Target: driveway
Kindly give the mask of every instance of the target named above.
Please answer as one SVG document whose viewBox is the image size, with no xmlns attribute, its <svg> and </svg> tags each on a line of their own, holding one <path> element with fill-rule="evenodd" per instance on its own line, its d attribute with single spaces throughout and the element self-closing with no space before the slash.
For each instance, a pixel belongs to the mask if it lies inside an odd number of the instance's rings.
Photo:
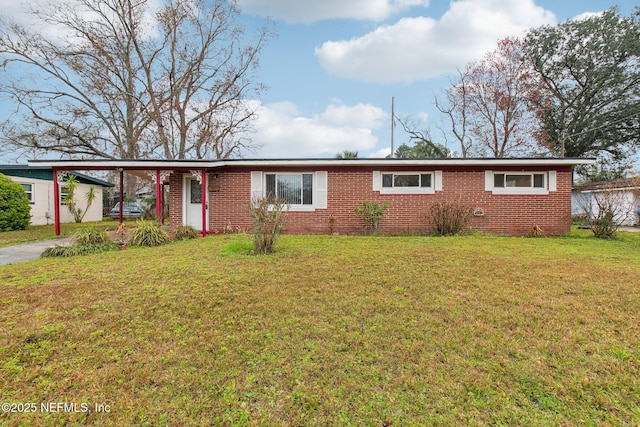
<svg viewBox="0 0 640 427">
<path fill-rule="evenodd" d="M 0 247 L 0 266 L 10 264 L 37 259 L 46 248 L 55 246 L 56 245 L 66 245 L 71 242 L 71 238 L 61 238 L 57 239 L 47 240 L 30 243 L 8 246 L 4 247 Z"/>
<path fill-rule="evenodd" d="M 618 231 L 627 232 L 640 232 L 640 227 L 633 227 L 623 226 L 619 228 Z"/>
</svg>

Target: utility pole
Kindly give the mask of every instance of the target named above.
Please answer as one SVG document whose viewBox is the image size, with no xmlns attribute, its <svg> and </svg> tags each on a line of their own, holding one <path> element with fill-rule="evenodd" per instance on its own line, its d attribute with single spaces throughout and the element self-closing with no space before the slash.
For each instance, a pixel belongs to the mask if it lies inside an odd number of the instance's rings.
<svg viewBox="0 0 640 427">
<path fill-rule="evenodd" d="M 394 101 L 395 97 L 393 96 L 392 95 L 391 112 L 391 151 L 390 158 L 394 158 L 394 134 L 395 122 Z"/>
</svg>

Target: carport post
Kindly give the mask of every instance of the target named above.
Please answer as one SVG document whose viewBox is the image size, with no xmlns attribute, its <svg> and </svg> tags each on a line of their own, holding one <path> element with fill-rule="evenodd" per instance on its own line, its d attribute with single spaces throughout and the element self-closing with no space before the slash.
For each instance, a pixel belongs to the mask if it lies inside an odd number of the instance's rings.
<svg viewBox="0 0 640 427">
<path fill-rule="evenodd" d="M 119 224 L 122 225 L 123 221 L 123 209 L 124 211 L 123 202 L 123 192 L 124 188 L 123 183 L 123 169 L 119 167 Z"/>
<path fill-rule="evenodd" d="M 54 189 L 53 187 L 54 193 L 54 223 L 55 235 L 58 236 L 61 234 L 60 225 L 60 200 L 58 178 L 57 174 L 58 172 L 57 168 L 52 168 L 52 174 Z"/>
<path fill-rule="evenodd" d="M 203 237 L 207 235 L 207 210 L 208 206 L 207 193 L 207 173 L 206 169 L 202 169 L 201 174 L 201 188 L 202 210 L 202 235 Z"/>
<path fill-rule="evenodd" d="M 163 211 L 162 206 L 162 189 L 161 174 L 160 170 L 156 170 L 156 180 L 155 184 L 156 198 L 156 219 L 159 223 L 163 220 L 161 218 Z"/>
</svg>

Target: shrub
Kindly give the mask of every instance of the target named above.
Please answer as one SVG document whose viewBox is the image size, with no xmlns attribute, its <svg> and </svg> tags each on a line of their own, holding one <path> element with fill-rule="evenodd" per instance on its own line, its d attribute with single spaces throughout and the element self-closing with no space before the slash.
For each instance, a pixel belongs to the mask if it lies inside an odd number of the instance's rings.
<svg viewBox="0 0 640 427">
<path fill-rule="evenodd" d="M 470 222 L 473 210 L 457 202 L 436 202 L 431 207 L 427 216 L 428 220 L 433 224 L 434 230 L 434 234 L 442 236 L 447 236 L 460 234 L 467 229 Z"/>
<path fill-rule="evenodd" d="M 587 214 L 586 213 L 582 213 L 580 214 L 576 214 L 572 215 L 571 220 L 573 225 L 580 227 L 588 227 L 589 225 L 589 219 Z"/>
<path fill-rule="evenodd" d="M 111 243 L 111 240 L 108 234 L 105 230 L 99 230 L 95 228 L 91 227 L 89 228 L 81 229 L 75 233 L 73 237 L 73 241 L 77 244 L 100 244 Z"/>
<path fill-rule="evenodd" d="M 190 225 L 181 225 L 172 230 L 171 235 L 173 240 L 177 240 L 192 239 L 197 237 L 198 233 L 194 227 Z"/>
<path fill-rule="evenodd" d="M 30 221 L 30 205 L 26 193 L 20 184 L 13 181 L 5 175 L 0 174 L 0 231 L 24 230 L 28 228 Z"/>
<path fill-rule="evenodd" d="M 371 202 L 365 201 L 359 206 L 355 207 L 355 211 L 356 215 L 364 219 L 364 227 L 363 227 L 365 234 L 374 233 L 374 234 L 378 232 L 379 223 L 384 216 L 384 212 L 388 209 L 388 204 L 385 202 L 381 204 L 377 202 Z"/>
<path fill-rule="evenodd" d="M 65 183 L 67 189 L 67 193 L 64 199 L 64 202 L 74 217 L 74 221 L 77 223 L 81 223 L 92 204 L 96 200 L 97 194 L 94 187 L 90 186 L 85 196 L 86 202 L 86 207 L 84 210 L 78 207 L 77 208 L 76 193 L 80 185 L 80 183 L 75 175 L 69 175 Z"/>
<path fill-rule="evenodd" d="M 602 187 L 600 191 L 591 193 L 591 197 L 583 202 L 583 210 L 588 213 L 589 226 L 591 230 L 596 238 L 607 239 L 614 238 L 619 227 L 628 219 L 630 214 L 625 208 L 627 204 L 624 192 L 618 190 L 610 183 Z"/>
<path fill-rule="evenodd" d="M 250 206 L 250 211 L 253 222 L 253 245 L 255 254 L 268 254 L 273 253 L 276 240 L 283 230 L 286 222 L 286 203 L 280 199 L 272 199 L 264 197 L 253 201 Z"/>
<path fill-rule="evenodd" d="M 528 236 L 531 237 L 536 238 L 543 237 L 544 235 L 544 231 L 537 225 L 533 225 L 530 232 Z"/>
<path fill-rule="evenodd" d="M 618 218 L 613 208 L 602 208 L 594 215 L 592 217 L 589 222 L 590 228 L 596 238 L 606 239 L 610 239 L 614 237 L 617 230 L 621 226 L 621 222 Z"/>
<path fill-rule="evenodd" d="M 137 227 L 131 231 L 130 244 L 138 246 L 158 246 L 167 243 L 169 239 L 168 233 L 151 221 L 137 221 Z"/>
<path fill-rule="evenodd" d="M 85 255 L 105 252 L 117 249 L 117 245 L 113 243 L 103 243 L 101 244 L 76 244 L 69 246 L 62 246 L 58 245 L 45 249 L 41 256 L 42 257 L 68 257 L 80 255 Z"/>
</svg>

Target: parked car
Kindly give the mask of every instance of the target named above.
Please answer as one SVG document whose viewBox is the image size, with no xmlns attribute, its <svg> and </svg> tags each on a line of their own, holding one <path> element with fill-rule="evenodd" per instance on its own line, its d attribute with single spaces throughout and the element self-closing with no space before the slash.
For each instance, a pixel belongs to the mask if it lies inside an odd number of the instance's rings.
<svg viewBox="0 0 640 427">
<path fill-rule="evenodd" d="M 137 203 L 133 202 L 124 202 L 124 206 L 122 214 L 123 219 L 140 218 L 142 217 L 142 209 Z M 119 202 L 110 210 L 109 214 L 110 218 L 115 219 L 119 219 L 120 213 L 120 204 Z"/>
</svg>

